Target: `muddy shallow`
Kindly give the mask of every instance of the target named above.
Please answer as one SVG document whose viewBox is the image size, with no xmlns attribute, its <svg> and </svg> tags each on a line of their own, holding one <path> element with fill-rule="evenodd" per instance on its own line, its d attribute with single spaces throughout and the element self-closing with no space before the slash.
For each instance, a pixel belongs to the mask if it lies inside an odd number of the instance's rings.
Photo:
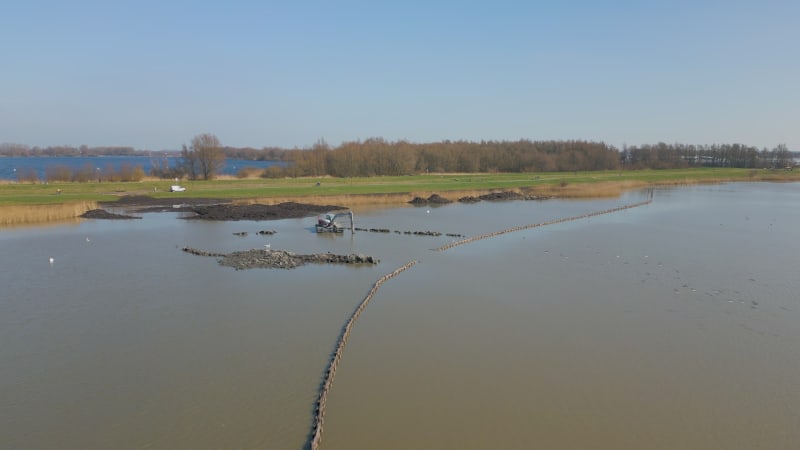
<svg viewBox="0 0 800 450">
<path fill-rule="evenodd" d="M 315 234 L 313 217 L 269 222 L 177 221 L 178 214 L 145 214 L 137 221 L 86 220 L 77 225 L 0 232 L 0 369 L 1 448 L 276 448 L 301 449 L 309 436 L 316 395 L 342 325 L 378 278 L 413 259 L 420 263 L 383 285 L 352 331 L 328 401 L 322 449 L 495 448 L 656 448 L 790 449 L 800 441 L 800 392 L 797 388 L 800 342 L 797 264 L 800 184 L 775 185 L 755 183 L 658 190 L 653 205 L 567 223 L 510 233 L 439 252 L 430 251 L 454 239 L 443 235 L 419 237 L 396 233 Z M 416 208 L 410 206 L 356 211 L 357 223 L 368 229 L 456 231 L 468 236 L 610 208 L 643 200 L 633 194 L 627 198 L 595 201 L 487 202 Z M 181 251 L 184 245 L 224 254 L 269 246 L 303 253 L 366 254 L 381 258 L 377 265 L 310 264 L 291 270 L 233 270 Z M 259 235 L 267 227 L 277 233 Z"/>
</svg>

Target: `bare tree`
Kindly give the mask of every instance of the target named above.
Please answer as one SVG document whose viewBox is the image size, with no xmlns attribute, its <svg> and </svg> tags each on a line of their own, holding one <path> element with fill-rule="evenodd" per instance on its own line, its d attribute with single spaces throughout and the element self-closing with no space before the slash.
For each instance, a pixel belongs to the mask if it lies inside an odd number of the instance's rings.
<svg viewBox="0 0 800 450">
<path fill-rule="evenodd" d="M 182 149 L 182 154 L 183 164 L 186 174 L 192 179 L 201 178 L 205 180 L 213 179 L 217 171 L 223 168 L 225 164 L 225 156 L 219 140 L 215 135 L 207 133 L 195 135 L 188 147 L 185 144 Z"/>
<path fill-rule="evenodd" d="M 779 168 L 787 168 L 791 167 L 791 163 L 792 159 L 791 154 L 786 144 L 779 144 L 774 151 L 775 166 Z"/>
</svg>

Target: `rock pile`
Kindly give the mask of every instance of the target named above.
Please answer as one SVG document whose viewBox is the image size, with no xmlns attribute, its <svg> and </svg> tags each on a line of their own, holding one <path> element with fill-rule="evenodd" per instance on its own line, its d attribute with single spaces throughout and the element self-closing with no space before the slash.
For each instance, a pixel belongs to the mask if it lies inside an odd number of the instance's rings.
<svg viewBox="0 0 800 450">
<path fill-rule="evenodd" d="M 450 237 L 463 237 L 463 235 L 456 233 L 443 233 L 436 231 L 406 231 L 394 230 L 393 232 L 396 234 L 423 236 L 438 237 L 443 235 Z M 356 227 L 355 231 L 371 232 L 376 233 L 390 233 L 393 231 L 389 229 L 377 228 L 360 228 Z"/>
<path fill-rule="evenodd" d="M 367 264 L 374 265 L 380 261 L 370 256 L 359 254 L 340 255 L 331 253 L 307 254 L 297 254 L 293 252 L 282 250 L 268 250 L 255 249 L 244 251 L 238 251 L 227 254 L 208 252 L 184 246 L 183 251 L 194 255 L 203 256 L 218 257 L 220 265 L 231 267 L 237 270 L 257 268 L 274 268 L 289 269 L 310 263 L 325 264 L 350 264 L 354 265 Z"/>
</svg>

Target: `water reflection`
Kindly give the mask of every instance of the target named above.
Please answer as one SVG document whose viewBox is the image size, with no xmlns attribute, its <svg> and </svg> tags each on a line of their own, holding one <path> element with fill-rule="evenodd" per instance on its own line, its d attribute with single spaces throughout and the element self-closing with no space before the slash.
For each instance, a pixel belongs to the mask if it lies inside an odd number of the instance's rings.
<svg viewBox="0 0 800 450">
<path fill-rule="evenodd" d="M 323 449 L 412 448 L 789 448 L 798 441 L 800 348 L 798 282 L 793 273 L 797 255 L 798 184 L 729 184 L 658 191 L 653 205 L 606 216 L 503 235 L 439 253 L 430 251 L 453 238 L 370 233 L 319 235 L 308 232 L 313 219 L 260 222 L 207 223 L 179 220 L 173 213 L 147 214 L 139 221 L 111 222 L 87 221 L 76 227 L 0 230 L 0 342 L 0 387 L 5 394 L 0 407 L 4 428 L 0 448 L 303 448 L 311 421 L 311 409 L 327 358 L 344 321 L 378 277 L 415 258 L 421 263 L 384 286 L 354 327 L 328 403 Z M 633 193 L 616 200 L 524 202 L 448 206 L 430 210 L 406 207 L 356 212 L 356 226 L 460 233 L 468 236 L 639 202 L 646 194 Z M 304 252 L 365 253 L 382 259 L 377 267 L 307 266 L 292 270 L 235 271 L 180 251 L 182 245 L 222 252 L 261 247 L 268 241 L 272 248 Z M 262 228 L 278 231 L 270 237 L 255 234 Z"/>
</svg>

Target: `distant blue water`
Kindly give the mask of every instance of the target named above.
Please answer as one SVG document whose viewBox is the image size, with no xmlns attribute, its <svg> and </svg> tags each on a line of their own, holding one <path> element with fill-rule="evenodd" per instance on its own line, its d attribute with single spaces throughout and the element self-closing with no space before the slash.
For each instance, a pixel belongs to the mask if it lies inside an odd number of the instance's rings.
<svg viewBox="0 0 800 450">
<path fill-rule="evenodd" d="M 66 166 L 72 169 L 79 169 L 89 163 L 101 171 L 108 170 L 109 165 L 117 172 L 123 164 L 129 164 L 134 167 L 141 166 L 146 174 L 149 176 L 153 161 L 160 163 L 164 158 L 140 156 L 136 157 L 126 156 L 105 156 L 103 157 L 0 157 L 0 179 L 11 180 L 17 180 L 17 174 L 26 169 L 32 168 L 37 171 L 40 180 L 45 180 L 45 172 L 48 167 Z M 287 163 L 280 161 L 259 161 L 232 159 L 227 159 L 222 174 L 229 175 L 235 175 L 241 168 L 248 167 L 265 168 L 275 165 L 283 166 Z M 176 157 L 167 157 L 170 167 L 176 167 L 180 158 Z"/>
</svg>

